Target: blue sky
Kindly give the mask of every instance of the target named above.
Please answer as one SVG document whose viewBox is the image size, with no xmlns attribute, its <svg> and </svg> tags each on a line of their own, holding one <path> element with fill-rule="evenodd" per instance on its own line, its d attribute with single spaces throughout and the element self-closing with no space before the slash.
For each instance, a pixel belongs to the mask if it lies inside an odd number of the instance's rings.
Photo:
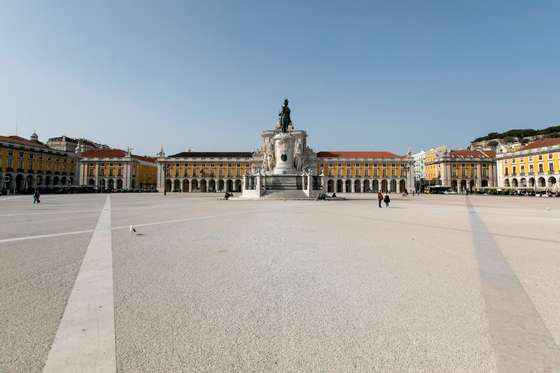
<svg viewBox="0 0 560 373">
<path fill-rule="evenodd" d="M 169 154 L 185 150 L 252 150 L 259 146 L 260 131 L 273 126 L 283 99 L 289 97 L 296 128 L 308 130 L 310 145 L 316 150 L 387 150 L 402 153 L 443 144 L 463 148 L 469 141 L 488 132 L 517 128 L 540 128 L 560 123 L 560 1 L 533 1 L 224 1 L 105 1 L 6 1 L 0 8 L 0 134 L 13 134 L 18 122 L 19 134 L 27 137 L 36 129 L 41 139 L 58 135 L 83 136 L 118 147 L 133 146 L 136 153 L 154 154 L 162 144 Z"/>
</svg>

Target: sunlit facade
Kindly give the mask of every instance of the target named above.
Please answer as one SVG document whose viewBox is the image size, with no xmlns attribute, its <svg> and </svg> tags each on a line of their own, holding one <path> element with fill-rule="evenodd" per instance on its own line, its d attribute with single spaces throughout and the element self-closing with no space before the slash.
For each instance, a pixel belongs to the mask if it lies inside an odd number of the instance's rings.
<svg viewBox="0 0 560 373">
<path fill-rule="evenodd" d="M 557 184 L 560 177 L 560 139 L 555 138 L 551 139 L 543 139 L 535 141 L 516 150 L 503 153 L 497 155 L 498 183 L 499 187 L 503 189 L 527 189 L 539 191 L 551 190 L 558 187 Z"/>
<path fill-rule="evenodd" d="M 485 188 L 495 188 L 497 185 L 497 178 L 495 160 L 495 153 L 490 151 L 474 150 L 455 150 L 449 149 L 445 146 L 431 149 L 424 154 L 424 180 L 427 185 L 436 186 L 448 187 L 453 191 L 460 192 L 482 190 Z"/>
<path fill-rule="evenodd" d="M 409 156 L 401 156 L 390 152 L 374 151 L 319 151 L 317 155 L 317 174 L 323 176 L 323 187 L 326 192 L 349 193 L 374 192 L 378 191 L 399 193 L 410 192 L 414 189 L 414 184 L 412 160 Z"/>
<path fill-rule="evenodd" d="M 170 156 L 158 158 L 158 190 L 170 192 L 241 192 L 242 188 L 243 176 L 252 174 L 255 170 L 254 166 L 253 153 L 249 152 L 184 152 Z"/>
<path fill-rule="evenodd" d="M 95 149 L 81 153 L 80 160 L 80 185 L 93 187 L 98 190 L 105 191 L 146 190 L 155 190 L 157 183 L 157 172 L 156 159 L 152 157 L 141 156 L 119 149 Z"/>
<path fill-rule="evenodd" d="M 77 182 L 77 171 L 78 157 L 73 153 L 58 151 L 50 148 L 39 141 L 37 135 L 33 134 L 29 140 L 18 136 L 0 136 L 0 190 L 2 194 L 15 193 L 30 193 L 37 188 L 49 190 L 72 185 Z"/>
</svg>

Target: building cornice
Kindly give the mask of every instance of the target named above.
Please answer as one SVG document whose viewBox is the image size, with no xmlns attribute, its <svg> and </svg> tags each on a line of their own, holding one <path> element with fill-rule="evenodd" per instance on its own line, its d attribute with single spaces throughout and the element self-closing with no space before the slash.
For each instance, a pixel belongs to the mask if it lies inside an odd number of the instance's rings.
<svg viewBox="0 0 560 373">
<path fill-rule="evenodd" d="M 514 151 L 514 152 L 501 153 L 497 155 L 497 159 L 501 160 L 504 159 L 519 158 L 517 157 L 536 155 L 543 154 L 560 151 L 560 145 L 554 145 L 552 146 L 530 149 Z"/>
</svg>

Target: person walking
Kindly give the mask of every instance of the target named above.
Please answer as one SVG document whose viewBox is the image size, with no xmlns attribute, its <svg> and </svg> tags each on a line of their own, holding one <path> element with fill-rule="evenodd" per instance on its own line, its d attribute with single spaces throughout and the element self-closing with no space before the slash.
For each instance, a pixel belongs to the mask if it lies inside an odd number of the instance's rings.
<svg viewBox="0 0 560 373">
<path fill-rule="evenodd" d="M 33 201 L 34 205 L 36 203 L 40 203 L 40 193 L 38 189 L 35 189 L 35 191 L 33 195 Z"/>
<path fill-rule="evenodd" d="M 385 194 L 384 199 L 384 201 L 387 209 L 389 207 L 390 199 L 389 195 L 387 194 Z"/>
<path fill-rule="evenodd" d="M 377 194 L 378 200 L 378 204 L 379 208 L 382 208 L 382 202 L 384 198 L 383 194 L 381 193 L 383 192 L 378 192 L 378 196 Z"/>
</svg>

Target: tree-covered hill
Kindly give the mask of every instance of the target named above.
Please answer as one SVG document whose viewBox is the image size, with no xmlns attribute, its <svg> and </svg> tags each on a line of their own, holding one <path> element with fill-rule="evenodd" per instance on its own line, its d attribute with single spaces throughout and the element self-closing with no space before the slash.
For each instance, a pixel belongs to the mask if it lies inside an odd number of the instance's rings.
<svg viewBox="0 0 560 373">
<path fill-rule="evenodd" d="M 502 133 L 492 132 L 485 136 L 477 138 L 472 142 L 477 142 L 498 139 L 513 138 L 517 138 L 521 139 L 527 137 L 535 136 L 546 137 L 560 137 L 560 125 L 558 126 L 553 126 L 543 129 L 539 130 L 531 129 L 513 129 Z"/>
</svg>

